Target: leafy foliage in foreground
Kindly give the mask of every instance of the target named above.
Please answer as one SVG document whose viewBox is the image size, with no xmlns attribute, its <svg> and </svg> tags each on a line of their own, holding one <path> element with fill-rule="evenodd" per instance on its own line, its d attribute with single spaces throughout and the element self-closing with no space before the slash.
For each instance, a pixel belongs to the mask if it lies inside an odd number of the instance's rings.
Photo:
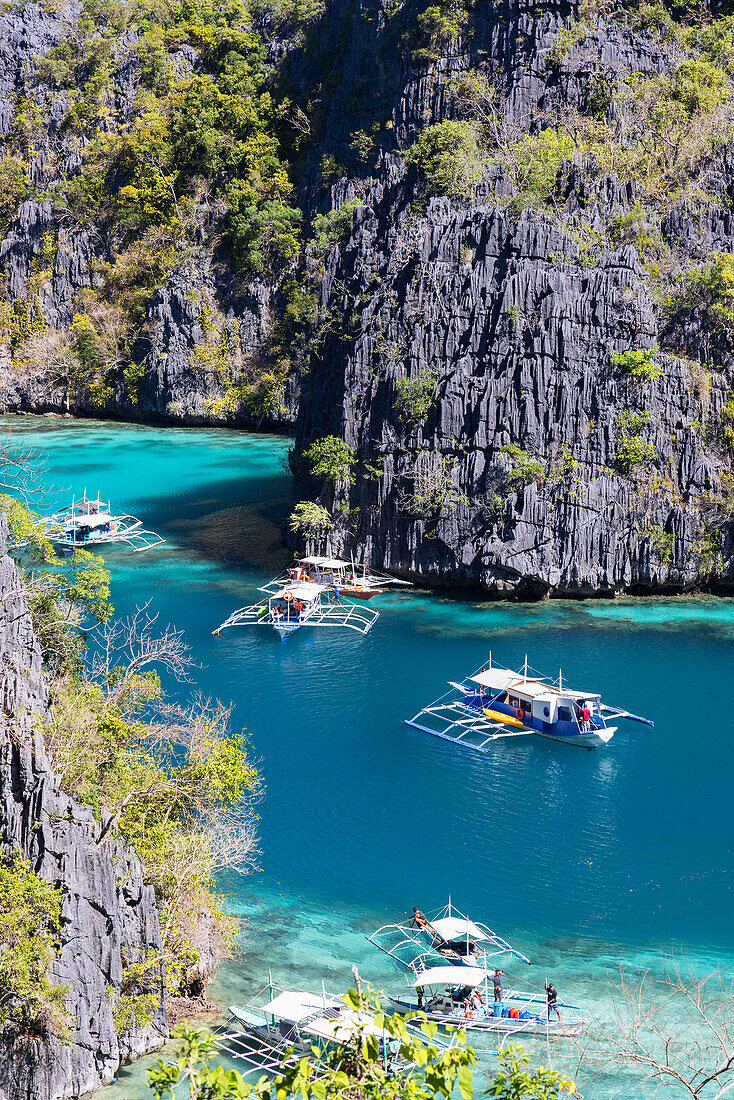
<svg viewBox="0 0 734 1100">
<path fill-rule="evenodd" d="M 354 988 L 343 997 L 348 1007 L 359 1013 L 370 1012 L 391 1048 L 396 1048 L 404 1064 L 400 1073 L 386 1065 L 377 1037 L 365 1027 L 356 1026 L 347 1040 L 324 1051 L 314 1048 L 312 1057 L 302 1057 L 271 1080 L 263 1076 L 255 1085 L 245 1081 L 237 1071 L 212 1065 L 217 1050 L 211 1038 L 185 1025 L 175 1033 L 182 1040 L 176 1059 L 165 1064 L 161 1059 L 148 1074 L 148 1082 L 156 1100 L 174 1100 L 184 1087 L 193 1100 L 246 1100 L 284 1100 L 288 1097 L 300 1097 L 304 1100 L 428 1100 L 439 1097 L 449 1100 L 456 1092 L 465 1100 L 474 1096 L 473 1071 L 477 1063 L 476 1052 L 465 1045 L 462 1033 L 448 1050 L 432 1044 L 438 1029 L 419 1014 L 412 1018 L 413 1031 L 407 1029 L 405 1016 L 383 1014 L 377 999 Z M 498 1053 L 498 1071 L 486 1093 L 498 1100 L 562 1100 L 575 1094 L 575 1085 L 569 1078 L 542 1066 L 529 1071 L 529 1061 L 521 1047 L 513 1044 Z M 425 1038 L 417 1037 L 415 1025 L 419 1024 Z"/>
<path fill-rule="evenodd" d="M 155 619 L 142 609 L 126 622 L 113 622 L 108 573 L 101 559 L 79 550 L 66 565 L 57 560 L 28 506 L 9 496 L 0 506 L 7 507 L 35 629 L 43 647 L 46 666 L 52 676 L 52 700 L 43 729 L 44 739 L 63 789 L 90 806 L 101 824 L 97 843 L 104 844 L 117 834 L 134 845 L 144 864 L 145 881 L 156 891 L 164 951 L 125 970 L 122 990 L 109 992 L 120 1029 L 146 1021 L 155 1005 L 155 991 L 162 965 L 165 969 L 169 994 L 186 992 L 200 980 L 200 951 L 227 954 L 238 927 L 215 892 L 212 876 L 222 867 L 248 871 L 255 859 L 255 818 L 250 797 L 260 784 L 244 735 L 229 730 L 230 709 L 200 698 L 183 708 L 168 704 L 162 695 L 160 669 L 186 682 L 193 663 L 179 631 L 157 629 Z M 49 981 L 48 968 L 58 927 L 60 894 L 20 865 L 0 871 L 0 1026 L 3 1021 L 3 987 L 7 987 L 14 1019 L 28 1029 L 43 1026 L 60 1030 L 62 995 Z M 210 941 L 201 943 L 200 923 L 206 913 Z M 96 630 L 93 646 L 87 648 L 89 626 Z"/>
<path fill-rule="evenodd" d="M 66 1012 L 64 1002 L 65 989 L 53 983 L 49 975 L 50 966 L 58 951 L 62 895 L 60 889 L 36 876 L 27 860 L 15 859 L 0 865 L 0 1029 L 9 1026 L 25 1035 L 41 1035 L 50 1030 L 63 1031 L 66 1021 Z"/>
</svg>

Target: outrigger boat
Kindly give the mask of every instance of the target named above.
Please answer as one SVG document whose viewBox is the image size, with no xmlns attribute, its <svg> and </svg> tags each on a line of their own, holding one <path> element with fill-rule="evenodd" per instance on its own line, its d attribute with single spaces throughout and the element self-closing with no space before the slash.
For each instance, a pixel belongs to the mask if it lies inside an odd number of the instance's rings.
<svg viewBox="0 0 734 1100">
<path fill-rule="evenodd" d="M 408 980 L 413 995 L 386 998 L 392 1008 L 402 1013 L 423 1012 L 427 1018 L 442 1027 L 458 1027 L 470 1030 L 507 1034 L 521 1033 L 548 1036 L 578 1036 L 588 1025 L 590 1020 L 577 1016 L 550 1019 L 545 995 L 505 989 L 501 1000 L 495 1002 L 492 981 L 492 972 L 484 967 L 446 965 L 424 969 Z"/>
<path fill-rule="evenodd" d="M 376 1037 L 383 1055 L 385 1068 L 395 1074 L 408 1071 L 414 1065 L 400 1055 L 399 1043 L 378 1026 L 373 1015 L 365 1009 L 358 1010 L 346 1004 L 345 1000 L 323 991 L 319 994 L 294 989 L 278 990 L 271 984 L 253 997 L 244 1007 L 230 1006 L 230 1023 L 216 1040 L 219 1050 L 261 1072 L 276 1073 L 306 1055 L 314 1058 L 318 1067 L 338 1045 L 346 1043 L 359 1035 Z M 408 1023 L 408 1032 L 425 1040 L 425 1036 L 415 1025 Z M 448 1050 L 454 1043 L 454 1039 L 438 1039 L 437 1045 Z"/>
<path fill-rule="evenodd" d="M 264 592 L 274 592 L 293 583 L 308 582 L 336 589 L 339 593 L 356 599 L 367 600 L 384 593 L 386 587 L 392 585 L 410 586 L 410 582 L 405 581 L 368 569 L 366 565 L 358 566 L 353 562 L 327 557 L 312 556 L 300 558 L 282 574 L 258 590 Z"/>
<path fill-rule="evenodd" d="M 217 635 L 226 628 L 243 625 L 265 625 L 272 626 L 284 642 L 297 630 L 304 626 L 331 627 L 345 627 L 366 635 L 379 617 L 379 613 L 352 603 L 344 603 L 337 593 L 312 582 L 298 582 L 277 591 L 268 598 L 250 606 L 238 609 L 212 632 Z"/>
<path fill-rule="evenodd" d="M 475 966 L 478 960 L 485 961 L 492 957 L 510 955 L 530 965 L 530 960 L 487 926 L 471 920 L 457 909 L 449 899 L 448 904 L 428 916 L 415 907 L 410 918 L 402 923 L 386 924 L 366 937 L 369 942 L 388 955 L 400 966 L 415 975 L 427 968 L 445 964 Z"/>
<path fill-rule="evenodd" d="M 52 544 L 57 546 L 63 553 L 71 553 L 78 549 L 88 549 L 106 545 L 121 543 L 127 545 L 135 552 L 142 552 L 163 544 L 165 540 L 153 532 L 143 528 L 141 520 L 126 514 L 112 514 L 110 503 L 102 501 L 99 496 L 94 500 L 87 498 L 86 491 L 80 501 L 73 499 L 71 505 L 43 520 L 43 532 Z"/>
<path fill-rule="evenodd" d="M 450 691 L 406 721 L 408 725 L 467 748 L 486 753 L 497 739 L 533 734 L 566 743 L 591 748 L 607 744 L 618 728 L 607 724 L 608 720 L 622 718 L 653 726 L 653 722 L 619 707 L 603 704 L 599 693 L 572 689 L 565 685 L 560 672 L 557 682 L 538 675 L 530 675 L 526 659 L 523 671 L 519 672 L 491 665 L 491 653 L 489 663 L 461 682 L 449 682 Z"/>
</svg>

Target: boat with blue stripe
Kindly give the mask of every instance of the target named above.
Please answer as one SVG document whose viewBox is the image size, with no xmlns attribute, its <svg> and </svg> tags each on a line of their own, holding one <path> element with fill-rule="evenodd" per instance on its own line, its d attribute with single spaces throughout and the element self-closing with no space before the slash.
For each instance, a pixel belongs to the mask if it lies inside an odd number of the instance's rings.
<svg viewBox="0 0 734 1100">
<path fill-rule="evenodd" d="M 562 671 L 556 681 L 536 674 L 528 667 L 527 658 L 522 672 L 492 665 L 490 653 L 490 662 L 460 682 L 449 681 L 449 692 L 407 720 L 406 724 L 464 747 L 486 753 L 497 739 L 533 734 L 565 743 L 591 748 L 607 745 L 619 727 L 608 723 L 616 719 L 627 719 L 653 726 L 652 721 L 621 708 L 603 703 L 599 692 L 574 689 L 563 683 Z"/>
</svg>

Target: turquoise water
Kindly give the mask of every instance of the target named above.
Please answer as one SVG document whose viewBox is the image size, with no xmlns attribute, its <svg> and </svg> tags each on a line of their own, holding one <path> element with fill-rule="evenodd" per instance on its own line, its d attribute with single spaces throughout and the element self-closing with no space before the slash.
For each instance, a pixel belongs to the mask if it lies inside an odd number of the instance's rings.
<svg viewBox="0 0 734 1100">
<path fill-rule="evenodd" d="M 246 922 L 242 957 L 222 967 L 213 992 L 226 1004 L 266 985 L 269 967 L 277 984 L 346 986 L 353 961 L 379 987 L 401 988 L 399 972 L 364 940 L 364 933 L 416 906 L 434 909 L 448 898 L 487 922 L 537 962 L 533 969 L 506 966 L 513 980 L 541 987 L 547 974 L 567 999 L 609 1020 L 619 962 L 633 968 L 660 967 L 661 952 L 681 952 L 708 964 L 731 966 L 733 839 L 730 790 L 734 763 L 734 684 L 730 673 L 734 641 L 734 602 L 709 598 L 525 605 L 486 603 L 421 592 L 399 592 L 380 599 L 381 620 L 369 636 L 302 630 L 284 646 L 266 629 L 244 629 L 213 638 L 210 631 L 284 564 L 278 528 L 288 503 L 287 440 L 231 432 L 13 418 L 4 425 L 45 451 L 51 506 L 87 488 L 137 516 L 169 541 L 149 554 L 108 552 L 118 615 L 150 599 L 161 620 L 182 627 L 201 664 L 196 681 L 201 691 L 236 703 L 235 720 L 248 729 L 268 790 L 261 808 L 261 873 L 222 884 Z M 488 756 L 467 752 L 404 726 L 403 720 L 486 660 L 490 648 L 496 661 L 519 667 L 527 653 L 533 666 L 604 694 L 605 699 L 655 719 L 655 729 L 624 722 L 608 748 L 587 752 L 535 738 L 502 743 Z M 585 1097 L 654 1095 L 620 1075 L 586 1075 Z M 135 1066 L 108 1095 L 139 1096 L 141 1069 Z"/>
</svg>

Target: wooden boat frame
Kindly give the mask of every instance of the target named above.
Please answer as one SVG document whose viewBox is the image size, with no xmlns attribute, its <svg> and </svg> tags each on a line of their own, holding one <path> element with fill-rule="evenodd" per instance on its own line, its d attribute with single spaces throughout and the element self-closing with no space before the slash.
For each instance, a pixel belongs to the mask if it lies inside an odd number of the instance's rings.
<svg viewBox="0 0 734 1100">
<path fill-rule="evenodd" d="M 491 958 L 508 955 L 515 957 L 530 965 L 530 959 L 512 946 L 485 924 L 471 920 L 457 909 L 449 898 L 448 904 L 427 915 L 427 924 L 432 927 L 450 918 L 467 923 L 467 950 L 465 955 L 455 951 L 451 954 L 440 951 L 435 945 L 436 937 L 408 922 L 385 924 L 366 937 L 369 942 L 389 956 L 400 966 L 415 975 L 437 961 L 446 962 L 447 958 L 457 961 L 458 965 L 473 965 L 477 955 L 468 952 L 470 941 L 483 944 L 479 957 L 485 961 Z M 455 937 L 452 941 L 443 940 L 449 946 L 459 942 Z"/>
<path fill-rule="evenodd" d="M 303 579 L 328 587 L 343 588 L 348 595 L 350 589 L 360 588 L 373 594 L 380 594 L 388 586 L 397 586 L 412 587 L 411 583 L 374 570 L 364 564 L 357 564 L 353 561 L 314 555 L 298 558 L 292 567 L 267 584 L 258 588 L 260 592 L 271 593 L 295 583 L 299 580 L 289 575 L 291 571 L 305 568 L 315 570 L 316 578 L 308 577 Z M 351 574 L 352 580 L 347 579 Z"/>
<path fill-rule="evenodd" d="M 554 735 L 525 725 L 520 717 L 504 716 L 501 722 L 491 715 L 498 713 L 491 709 L 492 699 L 481 714 L 464 702 L 464 697 L 477 694 L 476 677 L 493 669 L 491 651 L 488 663 L 460 682 L 448 681 L 449 690 L 410 719 L 405 719 L 405 724 L 464 748 L 484 753 L 489 752 L 496 741 L 533 735 L 590 748 L 608 742 L 616 731 L 616 727 L 606 727 L 606 718 L 624 718 L 651 726 L 654 722 L 618 707 L 602 704 L 597 693 L 586 693 L 584 697 L 597 700 L 599 726 L 581 729 L 576 713 L 572 712 L 579 735 Z M 558 693 L 568 690 L 570 696 L 582 694 L 563 687 L 562 672 L 557 683 L 529 669 L 526 656 L 524 670 L 512 674 L 517 677 L 516 690 L 521 691 L 521 684 L 536 684 Z"/>
<path fill-rule="evenodd" d="M 502 1001 L 496 1002 L 490 985 L 491 973 L 486 967 L 442 966 L 419 971 L 409 983 L 413 989 L 440 988 L 444 990 L 443 994 L 436 993 L 425 1001 L 421 998 L 416 1001 L 390 996 L 386 998 L 396 1010 L 408 1014 L 420 1011 L 431 1021 L 442 1027 L 460 1027 L 468 1030 L 503 1034 L 507 1038 L 518 1034 L 539 1035 L 545 1037 L 576 1037 L 590 1024 L 589 1018 L 571 1017 L 564 1022 L 557 1019 L 551 1021 L 547 1007 L 547 995 L 512 989 L 503 990 Z M 498 1004 L 504 1008 L 516 1008 L 527 1011 L 529 1006 L 541 1009 L 525 1020 L 495 1015 L 493 1011 Z M 453 991 L 471 988 L 479 993 L 480 1004 L 468 1009 L 458 995 L 455 1006 Z M 446 1001 L 451 1007 L 449 1011 L 441 1011 Z M 558 1000 L 559 1006 L 565 1008 L 573 1007 Z M 432 1010 L 432 1003 L 438 1006 Z"/>
<path fill-rule="evenodd" d="M 307 601 L 306 606 L 292 619 L 289 612 L 276 617 L 274 607 L 275 603 L 287 601 L 288 596 L 298 595 L 306 589 L 306 584 L 292 583 L 290 587 L 275 592 L 266 599 L 235 611 L 211 633 L 218 635 L 222 630 L 235 626 L 258 625 L 273 627 L 284 642 L 294 632 L 304 626 L 329 627 L 341 627 L 354 630 L 363 635 L 370 631 L 379 617 L 379 612 L 353 603 L 346 603 L 320 586 L 312 584 L 304 597 Z M 287 605 L 297 602 L 291 598 Z"/>
<path fill-rule="evenodd" d="M 316 1077 L 323 1077 L 327 1071 L 325 1066 L 319 1072 L 319 1062 L 335 1044 L 345 1040 L 339 1034 L 337 1023 L 341 1017 L 346 1032 L 370 1025 L 372 1014 L 351 1009 L 343 999 L 327 992 L 323 987 L 321 994 L 295 989 L 280 989 L 271 983 L 256 994 L 243 1006 L 230 1006 L 230 1019 L 226 1027 L 216 1032 L 215 1042 L 219 1049 L 233 1059 L 244 1062 L 251 1070 L 274 1075 L 306 1056 L 316 1060 Z M 399 1056 L 399 1042 L 382 1030 L 382 1039 L 385 1070 L 392 1068 L 396 1074 L 410 1071 L 416 1065 Z M 305 1011 L 288 1013 L 277 1010 L 277 1002 L 290 998 L 298 1010 L 299 1002 Z M 448 1050 L 457 1043 L 455 1037 L 435 1037 L 431 1043 Z M 407 1022 L 408 1032 L 426 1041 L 426 1036 L 415 1024 Z"/>
<path fill-rule="evenodd" d="M 85 491 L 81 500 L 72 499 L 72 504 L 43 520 L 42 531 L 51 543 L 59 547 L 66 553 L 81 549 L 88 550 L 107 545 L 125 544 L 134 552 L 143 552 L 164 544 L 165 540 L 155 533 L 143 528 L 142 521 L 128 514 L 113 514 L 109 502 L 102 501 L 98 494 L 97 500 L 88 499 Z M 87 532 L 82 538 L 75 537 L 78 531 L 85 528 Z"/>
</svg>

